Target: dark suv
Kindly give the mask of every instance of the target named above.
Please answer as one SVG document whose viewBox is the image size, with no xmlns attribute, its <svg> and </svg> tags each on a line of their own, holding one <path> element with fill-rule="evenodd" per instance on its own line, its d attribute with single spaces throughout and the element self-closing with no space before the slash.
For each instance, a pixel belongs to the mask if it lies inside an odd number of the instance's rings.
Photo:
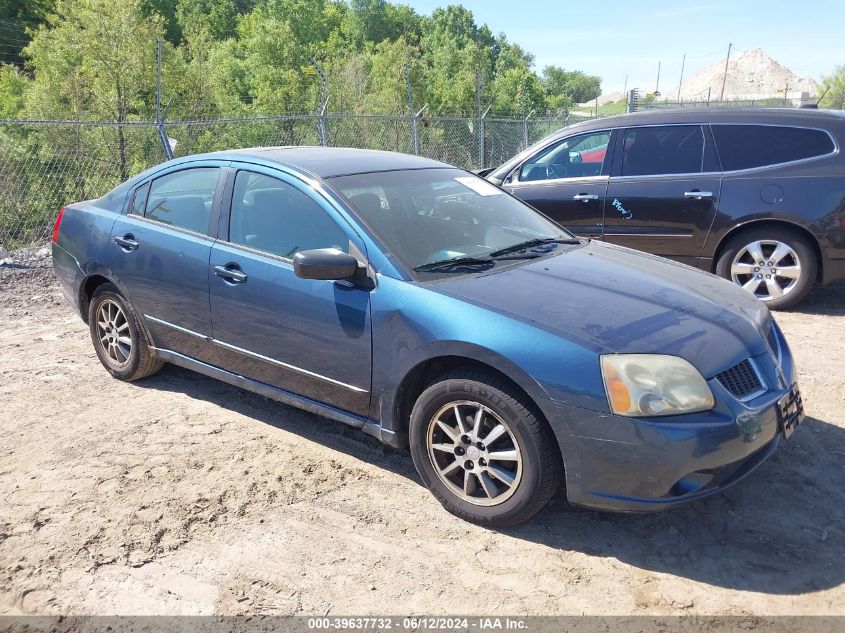
<svg viewBox="0 0 845 633">
<path fill-rule="evenodd" d="M 487 174 L 487 178 L 522 199 L 574 233 L 657 254 L 713 272 L 739 284 L 774 309 L 790 307 L 800 301 L 817 281 L 823 283 L 845 278 L 845 158 L 839 150 L 845 138 L 845 113 L 832 110 L 746 109 L 693 109 L 634 113 L 595 120 L 567 127 L 548 137 Z"/>
</svg>

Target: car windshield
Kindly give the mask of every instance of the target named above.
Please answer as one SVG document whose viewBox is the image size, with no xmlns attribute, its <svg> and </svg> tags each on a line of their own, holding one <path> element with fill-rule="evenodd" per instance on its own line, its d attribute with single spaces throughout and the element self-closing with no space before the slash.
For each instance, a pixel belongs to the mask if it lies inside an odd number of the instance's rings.
<svg viewBox="0 0 845 633">
<path fill-rule="evenodd" d="M 553 241 L 571 239 L 571 235 L 526 205 L 483 179 L 458 169 L 436 168 L 370 173 L 332 178 L 329 183 L 332 188 L 343 195 L 354 210 L 383 241 L 397 258 L 411 269 L 431 270 L 431 264 L 459 258 L 464 266 L 437 268 L 438 272 L 468 272 L 472 264 L 499 255 L 504 259 L 509 248 L 524 243 L 528 246 L 548 250 L 556 248 Z M 516 256 L 510 250 L 507 259 L 512 259 Z"/>
</svg>

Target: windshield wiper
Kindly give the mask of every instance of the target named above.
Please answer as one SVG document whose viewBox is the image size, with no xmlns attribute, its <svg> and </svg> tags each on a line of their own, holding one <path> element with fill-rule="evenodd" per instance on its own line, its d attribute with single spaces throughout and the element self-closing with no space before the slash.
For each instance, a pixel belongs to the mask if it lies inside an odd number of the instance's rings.
<svg viewBox="0 0 845 633">
<path fill-rule="evenodd" d="M 427 263 L 415 267 L 414 270 L 418 272 L 430 272 L 449 269 L 464 266 L 470 267 L 475 266 L 491 265 L 495 263 L 494 259 L 487 257 L 482 258 L 478 257 L 460 256 Z"/>
<path fill-rule="evenodd" d="M 554 243 L 559 244 L 580 244 L 580 240 L 576 238 L 535 238 L 506 247 L 489 253 L 489 257 L 497 257 L 524 250 L 541 245 Z"/>
</svg>

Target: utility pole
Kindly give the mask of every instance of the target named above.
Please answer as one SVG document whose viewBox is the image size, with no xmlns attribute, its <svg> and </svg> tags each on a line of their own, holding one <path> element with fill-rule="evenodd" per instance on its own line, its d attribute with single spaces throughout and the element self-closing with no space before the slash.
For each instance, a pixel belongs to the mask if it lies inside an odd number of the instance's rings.
<svg viewBox="0 0 845 633">
<path fill-rule="evenodd" d="M 723 101 L 727 74 L 728 70 L 728 66 L 732 44 L 733 43 L 729 43 L 724 72 L 722 85 L 720 95 L 720 101 Z"/>
<path fill-rule="evenodd" d="M 628 78 L 628 74 L 626 74 L 625 77 L 623 92 L 624 96 L 628 94 L 627 89 Z"/>
<path fill-rule="evenodd" d="M 685 53 L 683 54 L 682 63 L 680 77 L 679 81 L 678 94 L 677 99 L 679 103 L 681 100 L 681 87 L 682 85 L 685 66 Z"/>
</svg>

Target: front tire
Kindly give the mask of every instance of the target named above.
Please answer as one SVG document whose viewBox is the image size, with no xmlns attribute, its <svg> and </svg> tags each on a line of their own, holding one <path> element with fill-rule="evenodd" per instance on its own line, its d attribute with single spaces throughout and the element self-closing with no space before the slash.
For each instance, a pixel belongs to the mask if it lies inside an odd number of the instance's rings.
<svg viewBox="0 0 845 633">
<path fill-rule="evenodd" d="M 420 395 L 412 410 L 409 431 L 412 456 L 417 470 L 426 485 L 446 510 L 468 521 L 491 527 L 512 526 L 528 520 L 548 503 L 559 487 L 563 471 L 559 448 L 551 431 L 521 394 L 503 379 L 482 372 L 455 370 L 439 378 Z"/>
<path fill-rule="evenodd" d="M 716 274 L 731 281 L 749 291 L 773 310 L 790 308 L 802 301 L 811 290 L 816 280 L 818 268 L 817 257 L 812 245 L 806 237 L 797 231 L 784 227 L 759 227 L 743 231 L 730 238 L 719 258 L 716 268 Z"/>
<path fill-rule="evenodd" d="M 106 283 L 96 288 L 89 305 L 88 322 L 93 345 L 99 359 L 108 372 L 115 378 L 126 381 L 133 381 L 152 375 L 161 369 L 163 363 L 154 356 L 140 323 L 134 310 L 113 284 Z"/>
</svg>

